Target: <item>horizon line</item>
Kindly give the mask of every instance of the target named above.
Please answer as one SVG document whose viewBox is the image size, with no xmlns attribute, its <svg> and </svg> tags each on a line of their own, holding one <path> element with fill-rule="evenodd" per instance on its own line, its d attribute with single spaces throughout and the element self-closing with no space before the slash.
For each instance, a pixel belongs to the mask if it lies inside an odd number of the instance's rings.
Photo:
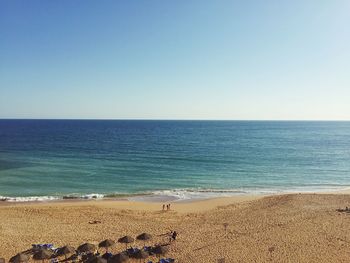
<svg viewBox="0 0 350 263">
<path fill-rule="evenodd" d="M 70 120 L 75 121 L 73 120 L 80 121 L 116 121 L 248 121 L 260 121 L 262 122 L 271 121 L 296 122 L 349 122 L 350 120 L 350 119 L 336 119 L 332 120 L 326 119 L 163 119 L 141 118 L 1 118 L 0 116 L 0 120 L 57 120 L 68 121 Z"/>
</svg>

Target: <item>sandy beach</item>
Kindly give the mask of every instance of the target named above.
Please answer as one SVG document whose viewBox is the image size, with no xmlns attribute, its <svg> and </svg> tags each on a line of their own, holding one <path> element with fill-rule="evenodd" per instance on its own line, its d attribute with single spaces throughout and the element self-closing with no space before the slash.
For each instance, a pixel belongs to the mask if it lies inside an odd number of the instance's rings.
<svg viewBox="0 0 350 263">
<path fill-rule="evenodd" d="M 348 262 L 350 255 L 350 213 L 339 212 L 335 209 L 350 206 L 350 194 L 287 194 L 263 197 L 249 196 L 222 198 L 186 203 L 172 203 L 172 211 L 161 212 L 161 204 L 124 201 L 96 201 L 17 204 L 0 205 L 0 234 L 1 238 L 0 249 L 0 257 L 8 258 L 19 252 L 30 248 L 32 243 L 53 243 L 57 246 L 66 245 L 77 246 L 85 242 L 97 243 L 107 238 L 116 239 L 125 235 L 135 236 L 143 232 L 151 233 L 154 237 L 153 243 L 167 242 L 167 237 L 162 235 L 174 229 L 179 233 L 178 240 L 172 245 L 168 256 L 175 258 L 179 262 L 216 262 L 220 258 L 226 258 L 226 262 Z M 112 252 L 121 251 L 125 246 L 118 244 Z M 228 226 L 226 235 L 223 227 L 226 222 Z M 97 224 L 89 224 L 94 220 L 102 222 Z M 144 244 L 135 242 L 135 246 Z"/>
</svg>

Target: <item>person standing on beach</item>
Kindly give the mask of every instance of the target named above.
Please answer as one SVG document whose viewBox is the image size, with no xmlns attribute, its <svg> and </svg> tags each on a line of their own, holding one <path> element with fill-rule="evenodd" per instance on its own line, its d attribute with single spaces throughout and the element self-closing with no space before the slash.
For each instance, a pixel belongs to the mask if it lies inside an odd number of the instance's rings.
<svg viewBox="0 0 350 263">
<path fill-rule="evenodd" d="M 165 204 L 163 204 L 163 212 L 165 209 Z"/>
</svg>

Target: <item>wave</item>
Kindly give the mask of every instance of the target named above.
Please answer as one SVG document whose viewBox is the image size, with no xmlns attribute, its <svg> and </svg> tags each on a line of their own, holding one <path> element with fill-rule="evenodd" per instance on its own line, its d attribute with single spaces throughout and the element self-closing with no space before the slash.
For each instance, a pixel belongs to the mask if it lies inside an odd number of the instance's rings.
<svg viewBox="0 0 350 263">
<path fill-rule="evenodd" d="M 102 193 L 80 194 L 78 194 L 74 193 L 65 195 L 45 196 L 1 196 L 0 194 L 0 201 L 7 202 L 43 202 L 48 201 L 71 200 L 96 200 L 105 199 L 126 198 L 138 196 L 148 196 L 153 194 L 150 192 L 143 192 L 141 193 L 110 193 L 106 194 Z"/>
<path fill-rule="evenodd" d="M 211 188 L 205 189 L 199 189 L 191 188 L 189 189 L 178 189 L 166 190 L 154 191 L 153 194 L 155 196 L 161 196 L 172 197 L 176 200 L 182 200 L 201 199 L 205 199 L 217 197 L 222 197 L 236 195 L 241 195 L 248 194 L 248 192 L 240 189 L 209 189 Z"/>
<path fill-rule="evenodd" d="M 312 185 L 309 186 L 277 188 L 258 188 L 230 189 L 221 189 L 203 188 L 205 189 L 197 188 L 178 189 L 166 190 L 153 191 L 151 196 L 137 196 L 134 198 L 130 198 L 131 200 L 144 201 L 161 201 L 163 196 L 163 200 L 176 201 L 185 201 L 209 199 L 213 198 L 224 197 L 230 197 L 240 195 L 268 195 L 273 194 L 296 193 L 308 193 L 327 192 L 345 190 L 350 190 L 350 187 L 346 185 L 316 185 L 318 186 Z"/>
<path fill-rule="evenodd" d="M 17 196 L 19 197 L 0 196 L 0 201 L 15 202 L 30 202 L 47 201 L 51 201 L 60 200 L 61 198 L 54 196 L 35 196 L 21 197 Z"/>
<path fill-rule="evenodd" d="M 75 194 L 58 196 L 18 196 L 14 197 L 8 196 L 0 196 L 0 201 L 15 202 L 36 202 L 55 201 L 64 200 L 69 199 L 67 200 L 80 199 L 103 199 L 105 195 L 101 194 L 96 194 L 92 193 L 92 194 L 79 195 Z"/>
<path fill-rule="evenodd" d="M 90 193 L 92 194 L 79 195 L 75 194 L 67 195 L 63 196 L 63 199 L 102 199 L 106 196 L 104 194 L 94 193 Z"/>
</svg>

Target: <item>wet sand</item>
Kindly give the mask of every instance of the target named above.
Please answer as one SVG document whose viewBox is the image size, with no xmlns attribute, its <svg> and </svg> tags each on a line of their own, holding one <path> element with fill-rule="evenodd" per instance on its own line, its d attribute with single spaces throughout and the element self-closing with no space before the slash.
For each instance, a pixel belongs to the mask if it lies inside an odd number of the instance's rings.
<svg viewBox="0 0 350 263">
<path fill-rule="evenodd" d="M 339 208 L 350 207 L 350 195 L 344 192 L 335 194 L 292 194 L 268 196 L 241 196 L 198 201 L 187 203 L 172 203 L 172 211 L 161 211 L 161 203 L 149 203 L 120 200 L 67 201 L 61 202 L 15 204 L 6 203 L 0 206 L 0 257 L 8 258 L 19 252 L 30 248 L 32 243 L 53 243 L 57 246 L 68 244 L 74 246 L 87 242 L 97 243 L 107 238 L 116 239 L 124 235 L 135 236 L 143 232 L 151 233 L 155 237 L 152 243 L 161 243 L 169 241 L 164 234 L 174 229 L 179 233 L 178 240 L 172 245 L 168 256 L 175 258 L 180 262 L 216 262 L 220 258 L 226 258 L 226 262 L 348 262 L 350 258 L 350 213 L 335 211 Z M 112 252 L 121 251 L 125 246 L 118 244 Z M 143 246 L 142 242 L 136 242 L 134 246 Z M 102 222 L 97 224 L 89 224 L 94 220 Z M 226 233 L 224 229 L 224 223 L 228 224 Z"/>
</svg>

